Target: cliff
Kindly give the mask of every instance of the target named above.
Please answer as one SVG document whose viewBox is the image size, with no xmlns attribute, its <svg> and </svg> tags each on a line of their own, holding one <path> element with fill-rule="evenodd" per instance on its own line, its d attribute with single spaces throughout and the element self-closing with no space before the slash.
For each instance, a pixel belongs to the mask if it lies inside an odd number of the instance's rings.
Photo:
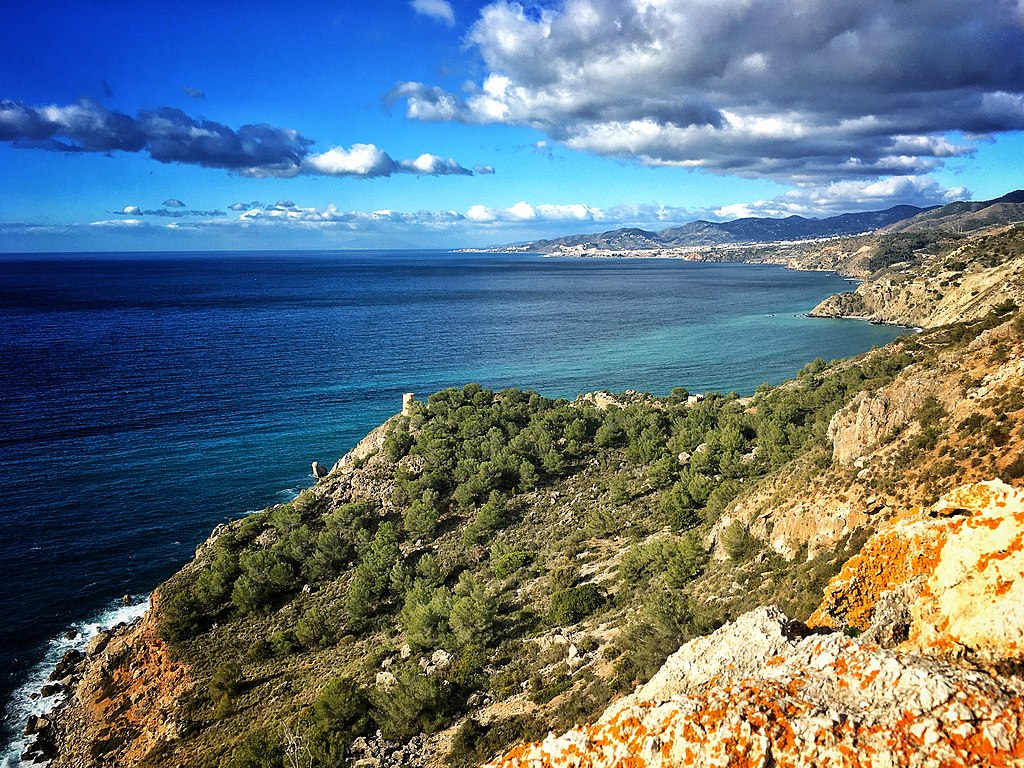
<svg viewBox="0 0 1024 768">
<path fill-rule="evenodd" d="M 1024 303 L 1024 253 L 1022 231 L 1019 225 L 990 233 L 970 237 L 939 253 L 917 252 L 908 261 L 881 270 L 873 274 L 853 292 L 834 295 L 817 305 L 809 314 L 813 317 L 842 317 L 921 327 L 932 327 L 978 319 L 1003 302 Z"/>
<path fill-rule="evenodd" d="M 789 619 L 772 607 L 754 610 L 709 636 L 692 641 L 671 657 L 649 683 L 610 707 L 596 723 L 517 748 L 488 765 L 492 768 L 656 766 L 1010 766 L 1024 764 L 1024 698 L 1021 678 L 992 671 L 1004 665 L 1014 670 L 1024 648 L 1023 569 L 1024 493 L 997 481 L 961 487 L 927 510 L 908 510 L 880 530 L 829 586 L 825 602 L 809 623 L 863 627 L 868 635 L 892 638 L 892 600 L 883 612 L 872 607 L 916 579 L 915 599 L 900 598 L 909 621 L 908 638 L 893 650 L 838 633 L 823 634 Z M 990 672 L 966 662 L 982 658 Z"/>
<path fill-rule="evenodd" d="M 72 672 L 72 697 L 58 712 L 46 737 L 59 747 L 51 766 L 74 768 L 90 765 L 135 765 L 159 743 L 178 736 L 176 719 L 179 697 L 191 687 L 191 681 L 186 667 L 172 656 L 158 632 L 157 605 L 156 600 L 142 619 L 121 630 L 101 634 L 92 641 L 85 656 Z"/>
</svg>

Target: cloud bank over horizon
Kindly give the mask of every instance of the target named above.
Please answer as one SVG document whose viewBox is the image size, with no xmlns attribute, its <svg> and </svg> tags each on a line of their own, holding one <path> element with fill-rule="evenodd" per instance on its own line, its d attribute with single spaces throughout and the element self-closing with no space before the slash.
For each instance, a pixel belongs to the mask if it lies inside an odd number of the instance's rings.
<svg viewBox="0 0 1024 768">
<path fill-rule="evenodd" d="M 4 99 L 0 101 L 0 139 L 21 148 L 67 153 L 145 153 L 161 163 L 175 163 L 227 170 L 241 176 L 287 178 L 302 175 L 347 176 L 369 178 L 386 177 L 396 174 L 474 176 L 474 171 L 455 160 L 425 153 L 414 159 L 395 161 L 388 153 L 372 144 L 355 144 L 349 149 L 335 147 L 318 154 L 310 152 L 314 142 L 293 129 L 283 129 L 265 124 L 245 124 L 236 129 L 204 118 L 194 119 L 179 109 L 168 107 L 140 111 L 136 117 L 108 109 L 96 101 L 87 98 L 70 105 L 30 106 L 19 101 Z"/>
<path fill-rule="evenodd" d="M 830 0 L 766 0 L 709 4 L 691 0 L 565 0 L 557 4 L 496 1 L 484 7 L 465 40 L 479 52 L 487 74 L 463 96 L 423 82 L 403 81 L 388 94 L 390 102 L 403 101 L 410 120 L 532 126 L 567 147 L 608 157 L 636 159 L 649 166 L 675 166 L 746 178 L 766 178 L 806 186 L 837 181 L 920 175 L 974 153 L 978 141 L 996 133 L 1024 130 L 1024 9 L 1014 0 L 967 3 L 956 0 L 852 0 L 838 5 Z"/>
<path fill-rule="evenodd" d="M 0 223 L 0 233 L 14 239 L 36 236 L 89 237 L 89 233 L 121 233 L 143 243 L 171 235 L 187 245 L 212 235 L 242 239 L 251 247 L 253 242 L 278 243 L 273 239 L 301 237 L 308 246 L 352 247 L 380 238 L 415 238 L 422 248 L 429 243 L 437 247 L 495 245 L 628 227 L 657 231 L 699 219 L 722 221 L 748 217 L 782 218 L 795 215 L 815 218 L 891 207 L 894 197 L 902 204 L 926 207 L 969 198 L 965 190 L 948 190 L 923 176 L 868 182 L 839 181 L 816 190 L 793 190 L 771 199 L 702 208 L 690 208 L 660 203 L 626 203 L 605 207 L 581 203 L 533 203 L 523 200 L 504 207 L 475 203 L 464 208 L 405 211 L 391 209 L 347 210 L 332 203 L 322 207 L 297 204 L 292 200 L 237 202 L 210 211 L 171 207 L 151 209 L 132 204 L 112 213 L 116 216 L 76 225 Z M 849 196 L 863 202 L 851 205 Z"/>
</svg>

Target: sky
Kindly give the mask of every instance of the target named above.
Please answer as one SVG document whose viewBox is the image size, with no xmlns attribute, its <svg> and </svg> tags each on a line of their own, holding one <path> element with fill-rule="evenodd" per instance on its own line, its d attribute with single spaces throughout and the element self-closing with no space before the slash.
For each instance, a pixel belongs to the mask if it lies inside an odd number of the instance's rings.
<svg viewBox="0 0 1024 768">
<path fill-rule="evenodd" d="M 722 220 L 748 216 L 826 216 L 907 204 L 929 206 L 961 199 L 987 200 L 1024 186 L 1024 0 L 490 0 L 378 0 L 374 2 L 119 2 L 66 0 L 59 4 L 6 3 L 0 42 L 0 252 L 353 248 L 451 248 L 495 245 L 631 225 L 656 230 L 700 218 Z"/>
</svg>

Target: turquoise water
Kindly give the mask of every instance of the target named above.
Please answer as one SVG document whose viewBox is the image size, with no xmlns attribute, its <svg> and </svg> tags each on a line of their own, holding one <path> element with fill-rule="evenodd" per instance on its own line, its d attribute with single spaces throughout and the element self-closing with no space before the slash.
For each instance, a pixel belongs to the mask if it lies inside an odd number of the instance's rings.
<svg viewBox="0 0 1024 768">
<path fill-rule="evenodd" d="M 0 506 L 0 613 L 0 688 L 7 729 L 18 728 L 27 706 L 18 686 L 33 685 L 43 659 L 67 647 L 62 632 L 114 609 L 121 594 L 143 595 L 187 561 L 197 545 L 218 522 L 287 499 L 308 483 L 312 459 L 329 466 L 374 426 L 399 409 L 403 392 L 426 393 L 474 381 L 496 388 L 513 386 L 570 398 L 585 391 L 638 389 L 665 395 L 673 387 L 750 393 L 761 381 L 781 382 L 815 357 L 844 357 L 886 343 L 903 331 L 859 322 L 808 319 L 803 315 L 826 295 L 850 288 L 839 276 L 766 267 L 635 259 L 556 259 L 525 255 L 424 252 L 299 252 L 212 254 L 93 254 L 0 260 Z"/>
</svg>

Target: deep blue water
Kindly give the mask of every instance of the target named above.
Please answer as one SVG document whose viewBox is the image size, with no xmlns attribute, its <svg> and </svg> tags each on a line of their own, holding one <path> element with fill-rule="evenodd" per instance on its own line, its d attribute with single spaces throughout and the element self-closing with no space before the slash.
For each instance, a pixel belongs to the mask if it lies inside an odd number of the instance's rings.
<svg viewBox="0 0 1024 768">
<path fill-rule="evenodd" d="M 802 315 L 823 297 L 850 287 L 838 276 L 753 266 L 702 264 L 666 260 L 552 259 L 535 256 L 428 252 L 300 252 L 292 253 L 170 254 L 0 257 L 0 684 L 9 727 L 25 710 L 11 695 L 43 658 L 63 647 L 47 642 L 62 630 L 108 610 L 123 593 L 143 594 L 180 567 L 216 523 L 291 497 L 309 478 L 313 458 L 329 466 L 371 428 L 399 409 L 403 391 L 426 393 L 473 380 L 494 387 L 515 386 L 570 398 L 584 391 L 638 389 L 663 394 L 675 386 L 749 393 L 762 381 L 780 382 L 815 357 L 840 358 L 887 342 L 901 331 L 860 322 L 808 319 Z"/>
</svg>

